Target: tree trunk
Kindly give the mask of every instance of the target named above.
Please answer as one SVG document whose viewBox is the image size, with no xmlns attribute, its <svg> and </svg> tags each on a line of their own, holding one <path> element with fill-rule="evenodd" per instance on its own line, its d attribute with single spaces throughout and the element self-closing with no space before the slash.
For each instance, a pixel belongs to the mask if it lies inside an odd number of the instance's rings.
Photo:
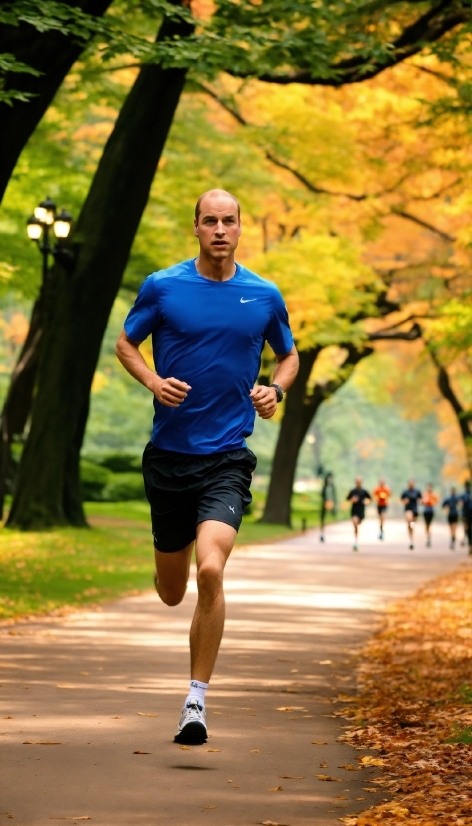
<svg viewBox="0 0 472 826">
<path fill-rule="evenodd" d="M 17 26 L 0 25 L 0 53 L 9 53 L 14 55 L 17 61 L 25 63 L 41 72 L 39 77 L 24 73 L 11 73 L 5 78 L 4 90 L 13 89 L 35 95 L 27 102 L 13 100 L 11 106 L 0 102 L 0 118 L 2 125 L 0 132 L 0 202 L 21 152 L 40 121 L 65 77 L 87 44 L 72 35 L 68 36 L 56 31 L 40 32 L 32 25 L 22 22 Z M 112 0 L 83 0 L 74 4 L 85 12 L 97 17 L 102 17 Z"/>
<path fill-rule="evenodd" d="M 38 374 L 38 387 L 33 407 L 31 428 L 19 468 L 17 484 L 8 524 L 25 530 L 65 524 L 84 526 L 85 519 L 80 501 L 79 454 L 86 423 L 88 399 L 104 333 L 159 161 L 185 81 L 186 69 L 163 69 L 156 65 L 146 65 L 141 71 L 121 111 L 114 129 L 108 141 L 69 245 L 74 252 L 76 262 L 67 272 L 56 262 L 57 277 L 47 303 L 44 335 Z M 192 30 L 188 24 L 165 20 L 157 37 L 186 37 Z"/>
<path fill-rule="evenodd" d="M 316 384 L 311 394 L 307 393 L 307 386 L 313 366 L 322 347 L 300 352 L 300 370 L 294 383 L 287 393 L 285 410 L 275 451 L 268 493 L 261 522 L 291 526 L 291 500 L 299 452 L 311 423 L 320 405 L 347 381 L 357 363 L 374 351 L 368 346 L 358 351 L 352 344 L 345 345 L 347 354 L 337 377 L 326 384 Z"/>
<path fill-rule="evenodd" d="M 273 461 L 268 492 L 263 515 L 261 521 L 265 523 L 291 525 L 291 498 L 299 451 L 304 439 L 312 417 L 307 421 L 307 384 L 314 364 L 320 351 L 321 347 L 299 352 L 300 362 L 299 372 L 293 384 L 286 394 L 284 415 L 281 424 Z"/>
<path fill-rule="evenodd" d="M 32 400 L 40 349 L 40 343 L 42 334 L 43 316 L 42 310 L 44 286 L 39 297 L 34 304 L 31 317 L 29 330 L 10 380 L 10 384 L 4 404 L 0 421 L 1 442 L 0 449 L 0 518 L 3 518 L 4 499 L 6 492 L 7 480 L 11 465 L 11 444 L 14 437 L 23 434 L 31 410 Z"/>
<path fill-rule="evenodd" d="M 434 363 L 437 369 L 437 385 L 443 397 L 449 402 L 456 417 L 465 447 L 467 464 L 470 475 L 472 478 L 472 413 L 464 408 L 460 402 L 451 384 L 449 376 L 446 369 L 439 361 L 436 355 L 431 348 L 428 348 Z"/>
</svg>

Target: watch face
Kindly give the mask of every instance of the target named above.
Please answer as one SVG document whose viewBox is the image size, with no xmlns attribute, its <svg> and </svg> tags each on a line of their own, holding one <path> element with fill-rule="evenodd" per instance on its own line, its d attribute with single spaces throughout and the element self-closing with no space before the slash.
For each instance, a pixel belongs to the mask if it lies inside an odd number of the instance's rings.
<svg viewBox="0 0 472 826">
<path fill-rule="evenodd" d="M 283 399 L 284 395 L 284 391 L 283 390 L 280 386 L 276 384 L 272 384 L 271 386 L 275 388 L 276 392 L 276 398 L 278 403 L 280 403 Z"/>
</svg>

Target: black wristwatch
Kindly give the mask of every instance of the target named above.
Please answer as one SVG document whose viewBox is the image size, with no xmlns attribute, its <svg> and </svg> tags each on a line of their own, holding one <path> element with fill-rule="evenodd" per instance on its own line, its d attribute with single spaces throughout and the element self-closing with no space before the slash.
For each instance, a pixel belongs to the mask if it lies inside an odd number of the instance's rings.
<svg viewBox="0 0 472 826">
<path fill-rule="evenodd" d="M 284 397 L 284 392 L 283 388 L 279 385 L 275 383 L 273 383 L 269 386 L 275 388 L 276 392 L 276 399 L 277 403 L 283 402 L 282 401 Z"/>
</svg>

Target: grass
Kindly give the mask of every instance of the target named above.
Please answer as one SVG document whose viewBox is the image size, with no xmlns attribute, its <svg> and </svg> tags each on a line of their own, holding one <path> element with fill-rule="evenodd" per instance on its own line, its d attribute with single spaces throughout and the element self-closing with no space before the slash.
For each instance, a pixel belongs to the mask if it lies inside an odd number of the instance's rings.
<svg viewBox="0 0 472 826">
<path fill-rule="evenodd" d="M 148 505 L 142 501 L 114 503 L 86 503 L 86 511 L 92 525 L 90 529 L 61 528 L 53 531 L 21 532 L 0 528 L 0 620 L 43 614 L 113 599 L 128 593 L 133 593 L 152 587 L 153 558 Z M 236 542 L 237 546 L 273 541 L 293 535 L 294 530 L 282 525 L 266 525 L 258 523 L 263 507 L 263 494 L 255 491 L 252 513 L 245 516 Z M 315 524 L 316 502 L 313 496 L 294 495 L 294 529 L 300 530 L 302 518 L 306 518 L 311 525 Z"/>
</svg>

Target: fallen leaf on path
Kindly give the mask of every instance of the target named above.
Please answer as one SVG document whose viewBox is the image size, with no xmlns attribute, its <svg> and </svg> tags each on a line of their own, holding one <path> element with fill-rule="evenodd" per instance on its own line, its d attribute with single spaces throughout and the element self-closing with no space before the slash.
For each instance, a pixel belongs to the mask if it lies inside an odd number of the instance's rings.
<svg viewBox="0 0 472 826">
<path fill-rule="evenodd" d="M 250 750 L 250 753 L 260 753 L 260 750 L 258 749 L 254 749 Z"/>
<path fill-rule="evenodd" d="M 329 660 L 326 660 L 318 661 L 318 664 L 323 665 L 332 665 L 333 663 L 334 662 L 328 659 Z"/>
<path fill-rule="evenodd" d="M 151 754 L 150 752 L 139 750 L 137 750 L 133 752 L 133 754 L 144 755 Z"/>
<path fill-rule="evenodd" d="M 3 719 L 15 719 L 11 716 L 4 716 Z"/>
<path fill-rule="evenodd" d="M 348 771 L 357 771 L 361 770 L 361 767 L 359 766 L 355 766 L 348 764 L 344 764 L 339 766 L 338 767 L 338 768 L 342 768 Z"/>
<path fill-rule="evenodd" d="M 283 787 L 279 786 L 276 787 L 268 789 L 269 792 L 277 792 L 283 790 Z"/>
<path fill-rule="evenodd" d="M 71 820 L 76 821 L 91 820 L 91 816 L 82 816 L 76 817 L 68 816 L 64 816 L 62 817 L 51 817 L 48 819 L 57 820 Z"/>
<path fill-rule="evenodd" d="M 213 711 L 213 714 L 219 715 L 223 716 L 224 713 L 223 712 Z"/>
<path fill-rule="evenodd" d="M 315 715 L 311 715 L 307 714 L 308 715 L 303 715 L 303 719 L 313 718 L 314 716 Z"/>
<path fill-rule="evenodd" d="M 315 775 L 318 779 L 322 781 L 337 782 L 344 782 L 340 779 L 331 777 L 332 776 L 321 774 L 315 774 Z"/>
<path fill-rule="evenodd" d="M 190 750 L 191 748 L 190 746 L 186 745 L 180 745 L 179 748 L 183 750 Z"/>
<path fill-rule="evenodd" d="M 122 717 L 120 716 L 113 716 L 115 717 L 111 717 L 111 719 L 122 719 Z"/>
<path fill-rule="evenodd" d="M 262 826 L 289 826 L 289 824 L 284 824 L 276 822 L 270 820 L 266 820 L 266 821 L 261 822 Z"/>
<path fill-rule="evenodd" d="M 138 712 L 138 716 L 156 717 L 158 716 L 157 713 L 150 713 Z"/>
<path fill-rule="evenodd" d="M 255 709 L 254 708 L 244 707 L 240 707 L 240 710 L 255 711 Z"/>
<path fill-rule="evenodd" d="M 212 753 L 219 753 L 222 751 L 219 749 L 212 749 L 210 748 L 205 751 Z"/>
<path fill-rule="evenodd" d="M 320 745 L 324 745 L 328 744 L 328 741 L 320 740 L 314 740 L 310 742 L 313 744 Z"/>
<path fill-rule="evenodd" d="M 306 775 L 304 774 L 281 774 L 280 776 L 281 780 L 305 780 Z"/>
<path fill-rule="evenodd" d="M 291 706 L 289 707 L 279 707 L 275 710 L 283 712 L 289 712 L 300 711 L 307 712 L 308 710 L 303 707 L 299 707 Z"/>
<path fill-rule="evenodd" d="M 34 745 L 58 745 L 63 744 L 59 741 L 52 741 L 46 740 L 48 741 L 24 741 L 23 744 Z"/>
<path fill-rule="evenodd" d="M 327 768 L 328 766 L 328 762 L 326 761 L 324 761 L 319 764 L 320 769 L 321 768 Z"/>
<path fill-rule="evenodd" d="M 363 766 L 383 766 L 386 762 L 381 758 L 374 757 L 370 756 L 363 756 L 360 761 Z"/>
<path fill-rule="evenodd" d="M 375 793 L 373 792 L 379 792 L 380 790 L 380 789 L 368 787 L 363 787 L 363 791 Z"/>
</svg>

